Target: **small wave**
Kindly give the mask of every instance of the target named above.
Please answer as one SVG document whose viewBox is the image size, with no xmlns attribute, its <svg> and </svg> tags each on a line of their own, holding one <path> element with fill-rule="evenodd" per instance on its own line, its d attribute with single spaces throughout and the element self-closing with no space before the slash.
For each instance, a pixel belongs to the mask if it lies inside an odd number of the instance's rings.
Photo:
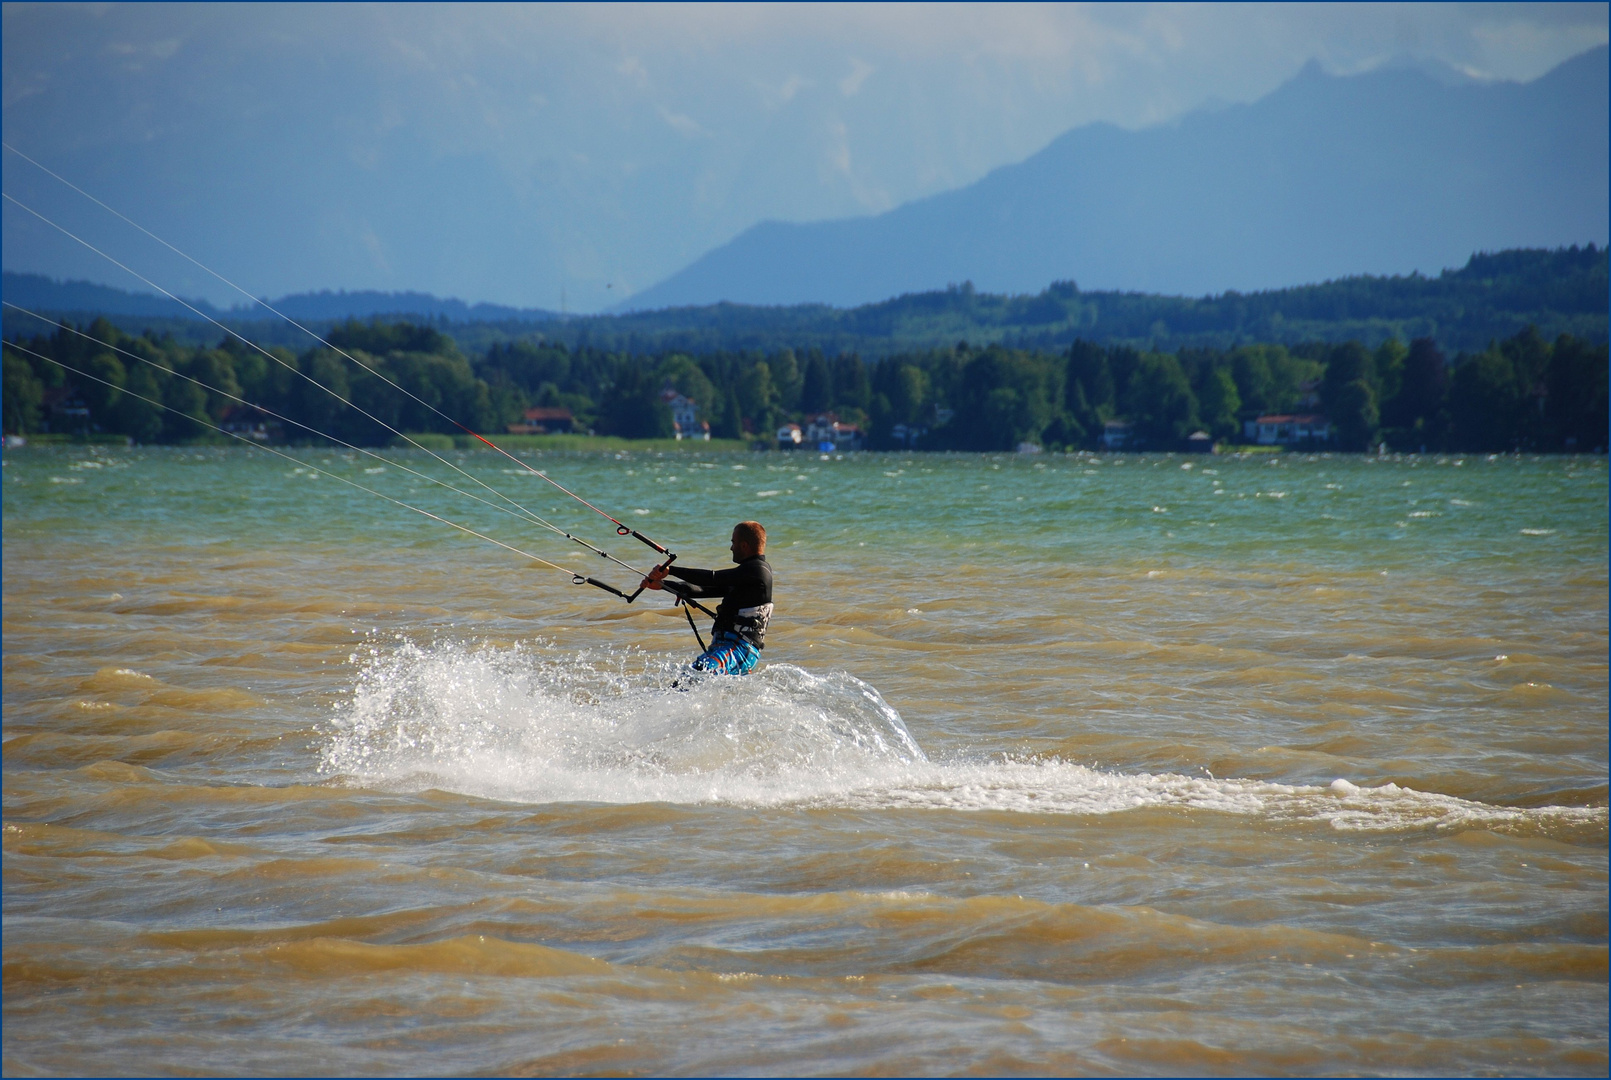
<svg viewBox="0 0 1611 1080">
<path fill-rule="evenodd" d="M 875 688 L 841 670 L 819 675 L 789 664 L 773 664 L 746 678 L 705 678 L 680 691 L 672 685 L 683 673 L 678 663 L 628 651 L 569 655 L 545 648 L 403 643 L 392 649 L 373 647 L 362 659 L 353 698 L 334 721 L 319 770 L 349 783 L 401 790 L 439 789 L 505 801 L 724 804 L 1101 815 L 1153 806 L 1261 816 L 1276 822 L 1323 823 L 1345 832 L 1478 828 L 1509 832 L 1602 834 L 1609 818 L 1606 806 L 1501 807 L 1389 784 L 1364 788 L 1341 778 L 1327 786 L 1100 769 L 1056 758 L 931 761 Z"/>
</svg>

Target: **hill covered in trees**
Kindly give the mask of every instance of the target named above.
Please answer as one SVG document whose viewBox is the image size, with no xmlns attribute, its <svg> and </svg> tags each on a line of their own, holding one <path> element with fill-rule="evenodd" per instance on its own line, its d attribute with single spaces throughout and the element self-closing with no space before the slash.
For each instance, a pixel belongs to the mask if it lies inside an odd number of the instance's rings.
<svg viewBox="0 0 1611 1080">
<path fill-rule="evenodd" d="M 210 437 L 207 423 L 259 431 L 270 439 L 384 444 L 388 430 L 297 374 L 305 374 L 398 430 L 455 434 L 455 425 L 386 384 L 390 379 L 477 431 L 500 432 L 534 406 L 569 408 L 582 427 L 631 439 L 671 435 L 667 387 L 692 398 L 717 437 L 770 439 L 778 424 L 830 412 L 864 430 L 871 448 L 1009 450 L 1027 441 L 1053 448 L 1095 448 L 1107 421 L 1124 420 L 1142 449 L 1175 450 L 1198 428 L 1235 443 L 1246 420 L 1268 413 L 1323 411 L 1337 434 L 1327 447 L 1361 451 L 1382 442 L 1401 450 L 1604 450 L 1607 441 L 1608 344 L 1565 333 L 1549 336 L 1532 326 L 1453 357 L 1430 335 L 1404 340 L 1198 345 L 1170 350 L 1079 338 L 1063 348 L 954 344 L 903 350 L 869 361 L 855 353 L 801 348 L 628 351 L 548 340 L 503 341 L 469 353 L 436 327 L 350 320 L 326 335 L 332 347 L 256 349 L 233 339 L 195 345 L 149 331 L 136 337 L 103 320 L 8 340 L 3 351 L 5 432 L 121 433 L 139 442 L 183 442 Z"/>
<path fill-rule="evenodd" d="M 1473 351 L 1534 325 L 1548 339 L 1565 332 L 1587 341 L 1606 341 L 1611 292 L 1606 249 L 1513 250 L 1472 256 L 1464 266 L 1435 276 L 1358 277 L 1265 292 L 1195 298 L 1081 290 L 1074 282 L 1059 282 L 1034 295 L 1007 296 L 982 293 L 963 283 L 943 291 L 913 294 L 848 309 L 819 305 L 773 307 L 726 304 L 617 315 L 540 318 L 477 306 L 427 309 L 427 314 L 375 312 L 386 296 L 362 295 L 359 309 L 343 313 L 336 301 L 361 294 L 310 294 L 310 313 L 293 314 L 321 334 L 354 315 L 431 325 L 472 354 L 521 340 L 642 355 L 815 348 L 829 355 L 853 352 L 868 359 L 965 342 L 1030 350 L 1063 349 L 1077 339 L 1141 349 L 1226 348 L 1253 342 L 1291 345 L 1356 340 L 1372 348 L 1387 340 L 1430 337 L 1452 352 Z M 147 329 L 193 345 L 216 341 L 220 331 L 210 322 L 138 311 L 138 297 L 123 292 L 111 311 L 70 306 L 86 295 L 75 286 L 58 285 L 56 293 L 7 273 L 6 301 L 79 324 L 103 316 L 120 329 L 138 334 Z M 254 342 L 301 349 L 308 338 L 289 324 L 217 313 L 220 320 Z M 39 320 L 6 307 L 2 327 L 7 338 L 38 333 Z"/>
<path fill-rule="evenodd" d="M 254 321 L 271 314 L 258 304 L 245 301 L 226 310 L 199 298 L 174 299 L 160 295 L 132 292 L 84 281 L 56 281 L 43 275 L 5 271 L 0 276 L 4 299 L 19 306 L 45 312 L 80 313 L 112 317 L 154 318 L 205 322 L 205 318 Z M 294 293 L 269 301 L 278 312 L 297 320 L 341 320 L 382 316 L 449 320 L 459 322 L 507 320 L 543 321 L 558 316 L 543 309 L 525 309 L 485 303 L 472 304 L 413 291 L 389 292 L 371 290 Z"/>
<path fill-rule="evenodd" d="M 543 331 L 552 340 L 632 351 L 809 347 L 874 356 L 966 340 L 974 344 L 1001 344 L 1016 348 L 1060 348 L 1078 339 L 1150 349 L 1225 348 L 1251 342 L 1288 344 L 1358 340 L 1373 347 L 1391 338 L 1434 337 L 1448 350 L 1471 350 L 1532 325 L 1549 337 L 1564 332 L 1590 340 L 1606 340 L 1611 290 L 1606 249 L 1592 246 L 1553 250 L 1519 250 L 1473 255 L 1464 266 L 1436 276 L 1351 277 L 1321 284 L 1246 294 L 1232 292 L 1196 298 L 1121 292 L 1086 292 L 1074 282 L 1056 282 L 1037 295 L 1003 296 L 978 293 L 967 282 L 940 292 L 919 293 L 843 310 L 820 305 L 767 308 L 729 304 L 573 320 Z"/>
</svg>

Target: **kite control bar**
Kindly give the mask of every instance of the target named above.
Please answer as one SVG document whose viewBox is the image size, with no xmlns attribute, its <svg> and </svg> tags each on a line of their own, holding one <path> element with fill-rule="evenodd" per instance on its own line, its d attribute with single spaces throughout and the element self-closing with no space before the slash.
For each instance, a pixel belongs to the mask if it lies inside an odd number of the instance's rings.
<svg viewBox="0 0 1611 1080">
<path fill-rule="evenodd" d="M 607 583 L 595 578 L 573 573 L 572 578 L 573 584 L 589 584 L 620 597 L 628 604 L 633 603 L 646 587 L 642 583 L 631 595 L 627 594 Z M 636 533 L 623 528 L 620 533 L 625 536 L 629 533 L 669 555 L 665 562 L 654 569 L 666 569 L 677 559 L 676 553 L 669 553 L 664 549 Z"/>
<path fill-rule="evenodd" d="M 669 553 L 669 557 L 659 566 L 654 568 L 654 570 L 666 570 L 677 557 L 676 553 Z M 638 589 L 630 596 L 626 598 L 629 604 L 633 602 L 646 586 L 640 582 Z M 665 549 L 661 548 L 659 550 L 665 554 Z M 650 543 L 646 539 L 645 543 Z M 652 569 L 651 573 L 655 572 Z"/>
<path fill-rule="evenodd" d="M 714 619 L 716 614 L 687 594 L 691 587 L 681 582 L 663 581 L 662 587 L 676 598 L 675 605 L 682 607 L 703 653 L 706 647 L 692 616 L 691 609 L 696 609 Z M 589 584 L 619 597 L 629 604 L 633 603 L 647 585 L 642 584 L 630 595 L 599 579 L 573 573 L 572 580 L 574 584 Z M 668 568 L 677 557 L 675 553 L 670 553 L 634 531 L 623 527 L 619 531 L 621 535 L 632 535 L 667 555 L 668 559 L 654 569 L 661 570 Z"/>
</svg>

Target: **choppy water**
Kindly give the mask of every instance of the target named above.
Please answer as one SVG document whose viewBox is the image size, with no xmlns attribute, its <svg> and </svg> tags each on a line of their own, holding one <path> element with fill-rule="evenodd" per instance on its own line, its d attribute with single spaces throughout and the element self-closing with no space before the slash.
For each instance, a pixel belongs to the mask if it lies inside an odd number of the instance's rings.
<svg viewBox="0 0 1611 1080">
<path fill-rule="evenodd" d="M 622 603 L 324 478 L 247 450 L 12 449 L 4 455 L 4 1066 L 6 1073 L 1603 1073 L 1607 1071 L 1607 472 L 1605 459 L 1044 457 L 543 455 L 532 459 L 702 565 L 722 565 L 730 522 L 753 515 L 769 526 L 779 613 L 758 675 L 671 689 L 693 637 L 662 598 Z M 312 461 L 595 574 L 600 563 L 357 455 L 313 452 Z M 533 508 L 639 559 L 508 462 L 484 452 L 456 460 Z"/>
</svg>

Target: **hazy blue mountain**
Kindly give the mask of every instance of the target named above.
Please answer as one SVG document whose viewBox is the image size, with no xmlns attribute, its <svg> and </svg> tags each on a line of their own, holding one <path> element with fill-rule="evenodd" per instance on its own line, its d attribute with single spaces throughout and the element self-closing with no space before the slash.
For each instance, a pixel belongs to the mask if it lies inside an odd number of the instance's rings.
<svg viewBox="0 0 1611 1080">
<path fill-rule="evenodd" d="M 276 309 L 296 319 L 321 319 L 366 318 L 377 315 L 409 315 L 460 322 L 483 322 L 516 320 L 539 321 L 557 317 L 556 313 L 541 309 L 512 307 L 487 303 L 468 304 L 458 299 L 443 299 L 420 292 L 325 291 L 296 294 L 269 301 Z M 260 306 L 250 309 L 243 306 L 236 309 L 237 316 L 266 314 Z"/>
<path fill-rule="evenodd" d="M 981 292 L 1036 293 L 1052 280 L 1073 279 L 1082 287 L 1185 295 L 1266 289 L 1368 273 L 1436 272 L 1463 264 L 1474 251 L 1606 242 L 1611 221 L 1609 50 L 1599 46 L 1530 83 L 1478 83 L 1447 69 L 1392 67 L 1350 77 L 1329 76 L 1314 64 L 1258 102 L 1191 114 L 1177 122 L 1133 132 L 1099 123 L 1071 130 L 1021 164 L 1001 168 L 968 187 L 910 203 L 878 216 L 808 224 L 762 223 L 630 300 L 623 308 L 639 310 L 725 301 L 760 304 L 816 302 L 850 306 L 970 280 Z"/>
<path fill-rule="evenodd" d="M 289 295 L 269 302 L 281 312 L 297 320 L 336 320 L 397 315 L 462 322 L 541 321 L 556 317 L 553 312 L 483 303 L 472 304 L 418 292 L 324 291 Z M 21 274 L 5 271 L 0 286 L 0 292 L 8 302 L 36 311 L 181 318 L 195 318 L 194 314 L 178 302 L 157 295 L 134 293 L 81 281 L 59 282 L 37 274 Z M 230 309 L 219 309 L 203 300 L 186 299 L 189 304 L 210 317 L 230 320 L 274 318 L 272 314 L 259 305 L 243 304 Z"/>
<path fill-rule="evenodd" d="M 0 295 L 6 301 L 31 310 L 43 312 L 91 312 L 103 314 L 185 318 L 195 318 L 195 314 L 176 301 L 155 294 L 136 293 L 83 281 L 57 281 L 43 275 L 5 271 L 0 276 Z M 221 317 L 226 314 L 204 300 L 186 298 L 187 302 L 211 317 Z"/>
<path fill-rule="evenodd" d="M 1372 347 L 1389 338 L 1434 337 L 1449 354 L 1475 350 L 1534 326 L 1547 341 L 1564 332 L 1594 343 L 1606 342 L 1611 311 L 1611 261 L 1605 246 L 1546 250 L 1510 250 L 1471 256 L 1464 267 L 1435 275 L 1357 276 L 1277 290 L 1192 297 L 1079 289 L 1069 282 L 1057 282 L 1035 295 L 986 294 L 966 286 L 911 294 L 845 309 L 821 304 L 762 306 L 727 303 L 606 315 L 455 319 L 445 315 L 381 315 L 381 320 L 422 322 L 450 335 L 469 353 L 478 354 L 495 344 L 534 339 L 638 355 L 669 351 L 692 353 L 821 349 L 828 354 L 858 353 L 868 358 L 968 342 L 1060 351 L 1076 339 L 1169 351 L 1257 342 L 1289 344 L 1359 340 Z M 97 293 L 22 275 L 6 274 L 6 295 L 12 302 L 81 324 L 101 315 L 128 333 L 170 334 L 185 344 L 215 344 L 222 336 L 217 327 L 187 313 L 182 317 L 125 311 L 151 299 L 108 289 Z M 255 314 L 243 308 L 219 314 L 229 328 L 257 343 L 303 349 L 313 343 L 305 332 L 259 309 Z M 321 335 L 353 316 L 351 304 L 300 310 L 299 323 Z M 0 330 L 9 341 L 46 332 L 38 319 L 7 308 L 0 315 Z M 64 310 L 50 306 L 58 300 L 87 303 L 99 297 L 111 301 L 104 306 Z M 465 308 L 478 312 L 505 310 L 488 304 Z M 34 287 L 31 299 L 16 286 Z M 320 309 L 344 313 L 323 318 Z"/>
</svg>

